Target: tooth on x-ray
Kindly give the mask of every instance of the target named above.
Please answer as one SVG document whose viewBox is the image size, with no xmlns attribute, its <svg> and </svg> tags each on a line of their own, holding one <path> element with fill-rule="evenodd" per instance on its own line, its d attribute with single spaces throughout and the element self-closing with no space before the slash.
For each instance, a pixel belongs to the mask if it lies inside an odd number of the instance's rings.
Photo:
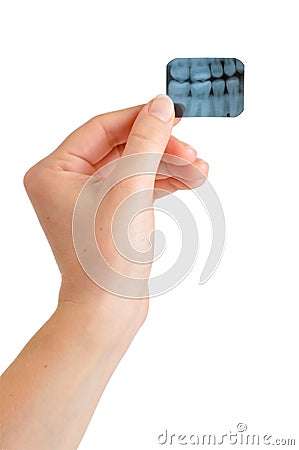
<svg viewBox="0 0 299 450">
<path fill-rule="evenodd" d="M 223 75 L 223 67 L 221 63 L 219 58 L 212 58 L 211 60 L 210 58 L 211 73 L 214 78 L 221 78 Z"/>
<path fill-rule="evenodd" d="M 195 82 L 191 84 L 191 90 L 192 96 L 200 98 L 208 98 L 210 93 L 211 87 L 211 81 L 207 81 L 203 82 Z"/>
<path fill-rule="evenodd" d="M 185 81 L 189 79 L 189 60 L 184 58 L 174 59 L 170 68 L 170 72 L 173 79 L 178 81 L 181 82 Z"/>
<path fill-rule="evenodd" d="M 167 64 L 167 88 L 166 92 L 173 100 L 177 117 L 235 117 L 241 114 L 244 108 L 244 65 L 239 59 L 233 58 L 175 58 Z"/>
<path fill-rule="evenodd" d="M 192 81 L 205 81 L 209 79 L 210 79 L 211 75 L 208 59 L 204 58 L 196 58 L 198 59 L 193 59 L 191 60 L 190 71 L 190 77 Z"/>
<path fill-rule="evenodd" d="M 190 87 L 190 83 L 188 82 L 180 82 L 175 80 L 171 80 L 168 87 L 169 93 L 169 94 L 172 98 L 176 100 L 181 98 L 185 98 L 189 96 Z"/>
<path fill-rule="evenodd" d="M 229 77 L 234 75 L 236 71 L 236 68 L 234 60 L 231 58 L 225 58 L 224 63 L 224 73 Z"/>
</svg>

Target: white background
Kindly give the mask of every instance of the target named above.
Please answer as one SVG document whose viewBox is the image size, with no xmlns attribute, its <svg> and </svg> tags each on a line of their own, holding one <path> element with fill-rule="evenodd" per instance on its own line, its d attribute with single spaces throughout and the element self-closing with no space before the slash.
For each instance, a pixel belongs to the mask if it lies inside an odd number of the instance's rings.
<svg viewBox="0 0 299 450">
<path fill-rule="evenodd" d="M 53 150 L 75 128 L 96 114 L 145 102 L 157 94 L 165 91 L 165 68 L 168 61 L 176 57 L 237 57 L 245 63 L 245 112 L 237 118 L 184 118 L 174 131 L 175 135 L 193 145 L 201 157 L 210 163 L 210 179 L 222 202 L 227 222 L 227 238 L 224 256 L 216 273 L 206 285 L 198 286 L 201 261 L 194 269 L 189 278 L 169 293 L 152 301 L 149 316 L 109 383 L 80 446 L 80 450 L 159 449 L 157 438 L 166 428 L 173 433 L 233 433 L 239 421 L 247 424 L 249 433 L 272 434 L 277 437 L 297 437 L 299 443 L 298 414 L 298 152 L 298 17 L 296 1 L 167 1 L 48 1 L 18 1 L 2 2 L 0 13 L 1 61 L 0 84 L 1 132 L 1 369 L 5 369 L 29 339 L 56 308 L 60 274 L 22 185 L 23 174 L 30 166 Z M 203 219 L 203 229 L 199 226 L 200 238 L 204 250 L 212 236 Z M 194 198 L 194 215 L 199 206 Z"/>
</svg>

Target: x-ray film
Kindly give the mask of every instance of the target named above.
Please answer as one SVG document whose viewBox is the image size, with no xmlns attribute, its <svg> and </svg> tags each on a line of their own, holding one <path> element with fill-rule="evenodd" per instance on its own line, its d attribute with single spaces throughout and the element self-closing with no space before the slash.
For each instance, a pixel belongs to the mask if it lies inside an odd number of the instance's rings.
<svg viewBox="0 0 299 450">
<path fill-rule="evenodd" d="M 244 108 L 244 64 L 239 60 L 235 58 L 175 58 L 167 64 L 167 87 L 166 92 L 174 102 L 176 117 L 235 117 L 241 114 Z"/>
</svg>

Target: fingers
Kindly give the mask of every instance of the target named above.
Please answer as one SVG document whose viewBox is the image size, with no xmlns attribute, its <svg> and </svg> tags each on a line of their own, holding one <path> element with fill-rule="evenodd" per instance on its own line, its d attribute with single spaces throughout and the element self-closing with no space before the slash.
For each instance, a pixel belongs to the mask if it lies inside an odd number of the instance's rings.
<svg viewBox="0 0 299 450">
<path fill-rule="evenodd" d="M 146 105 L 141 105 L 126 109 L 96 116 L 70 134 L 60 146 L 51 156 L 63 157 L 63 160 L 68 155 L 67 162 L 69 170 L 82 173 L 90 174 L 114 160 L 118 159 L 123 155 L 148 152 L 153 153 L 158 153 L 159 157 L 156 161 L 155 171 L 160 163 L 164 165 L 163 169 L 166 174 L 163 178 L 171 178 L 180 177 L 188 179 L 197 178 L 192 173 L 188 175 L 192 167 L 186 170 L 173 170 L 173 166 L 188 166 L 196 160 L 196 152 L 192 147 L 170 135 L 172 127 L 179 122 L 180 118 L 174 118 L 173 104 L 169 97 L 161 95 L 157 97 Z M 160 116 L 166 113 L 166 118 Z M 171 180 L 172 186 L 176 183 Z"/>
<path fill-rule="evenodd" d="M 164 177 L 172 177 L 182 179 L 187 181 L 197 179 L 198 175 L 203 171 L 201 170 L 206 170 L 208 166 L 206 162 L 202 160 L 197 158 L 194 162 L 183 165 L 172 164 L 166 163 L 162 160 L 160 164 L 159 170 L 159 174 L 160 174 Z M 178 157 L 174 160 L 179 159 Z"/>
<path fill-rule="evenodd" d="M 156 172 L 159 166 L 162 157 L 169 141 L 174 120 L 174 106 L 172 100 L 167 96 L 163 95 L 159 95 L 142 108 L 135 121 L 130 133 L 119 164 L 118 163 L 117 172 L 130 173 L 131 178 L 128 182 L 126 188 L 127 192 L 136 190 L 137 187 L 146 189 L 154 186 Z M 143 176 L 134 176 L 135 173 Z"/>
<path fill-rule="evenodd" d="M 163 157 L 163 161 L 167 163 L 168 162 L 172 164 L 180 165 L 184 165 L 188 162 L 193 162 L 196 158 L 196 151 L 189 145 L 179 140 L 173 136 L 170 136 L 170 138 L 164 153 Z M 168 155 L 172 155 L 169 158 Z M 172 158 L 176 156 L 178 158 Z M 182 161 L 186 159 L 186 162 Z"/>
<path fill-rule="evenodd" d="M 142 109 L 144 105 L 140 105 L 134 107 L 96 116 L 70 134 L 52 155 L 59 157 L 63 154 L 69 154 L 74 155 L 88 162 L 89 164 L 94 165 L 103 158 L 116 146 L 126 142 L 131 129 L 138 114 Z"/>
<path fill-rule="evenodd" d="M 107 155 L 114 147 L 126 142 L 134 122 L 138 114 L 145 105 L 138 105 L 133 107 L 117 111 L 107 113 L 96 116 L 81 126 L 69 135 L 56 151 L 58 156 L 61 152 L 71 154 L 83 159 L 93 166 Z M 174 119 L 174 125 L 180 122 L 180 118 Z"/>
<path fill-rule="evenodd" d="M 164 196 L 174 192 L 178 190 L 182 190 L 193 189 L 202 185 L 205 181 L 208 175 L 209 166 L 206 162 L 202 160 L 197 158 L 194 162 L 183 167 L 179 167 L 174 166 L 173 168 L 168 170 L 168 177 L 161 179 L 156 179 L 155 188 L 155 198 L 160 198 Z M 164 173 L 163 169 L 158 168 L 160 172 Z"/>
<path fill-rule="evenodd" d="M 163 154 L 161 163 L 173 164 L 174 165 L 179 165 L 179 166 L 194 162 L 196 158 L 196 151 L 189 145 L 183 142 L 171 135 L 166 147 L 164 154 Z M 101 168 L 111 161 L 120 158 L 122 155 L 126 144 L 119 144 L 105 156 L 102 160 L 98 162 L 93 166 L 95 171 L 99 170 Z M 165 178 L 165 175 L 160 177 Z"/>
</svg>

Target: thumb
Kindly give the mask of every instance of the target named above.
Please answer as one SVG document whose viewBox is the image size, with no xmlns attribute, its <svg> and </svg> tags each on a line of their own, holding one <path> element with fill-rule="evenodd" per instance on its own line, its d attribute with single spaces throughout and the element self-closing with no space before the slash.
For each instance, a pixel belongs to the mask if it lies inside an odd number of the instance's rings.
<svg viewBox="0 0 299 450">
<path fill-rule="evenodd" d="M 153 186 L 155 179 L 155 175 L 166 147 L 169 140 L 174 122 L 174 106 L 172 100 L 166 95 L 160 94 L 144 106 L 137 116 L 127 140 L 125 148 L 121 158 L 128 157 L 124 166 L 129 165 L 131 174 L 133 167 L 137 174 L 143 173 L 144 176 L 135 177 L 135 181 L 131 180 L 133 183 L 137 182 L 139 186 L 146 187 Z"/>
<path fill-rule="evenodd" d="M 123 153 L 124 156 L 139 153 L 151 152 L 160 153 L 161 158 L 169 139 L 173 125 L 174 117 L 174 106 L 172 100 L 167 95 L 161 94 L 156 97 L 143 107 L 136 119 L 129 135 L 126 146 Z"/>
</svg>

